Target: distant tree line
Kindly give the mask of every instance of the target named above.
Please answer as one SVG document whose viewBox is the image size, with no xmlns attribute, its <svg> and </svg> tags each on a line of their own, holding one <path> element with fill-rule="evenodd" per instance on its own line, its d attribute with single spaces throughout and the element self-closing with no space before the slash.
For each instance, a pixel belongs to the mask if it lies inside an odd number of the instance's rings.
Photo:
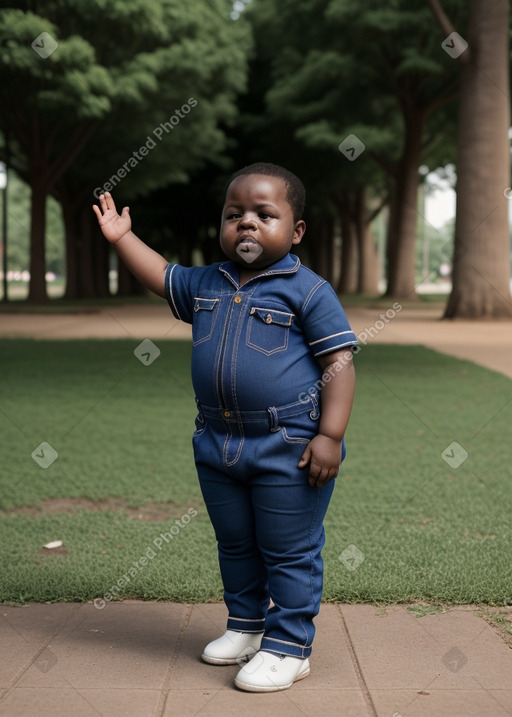
<svg viewBox="0 0 512 717">
<path fill-rule="evenodd" d="M 225 182 L 234 168 L 259 160 L 281 163 L 302 177 L 308 191 L 305 260 L 345 294 L 378 293 L 378 278 L 384 270 L 388 297 L 415 299 L 418 210 L 419 168 L 456 164 L 458 201 L 454 240 L 453 285 L 445 316 L 470 318 L 512 316 L 507 189 L 510 185 L 509 0 L 487 3 L 483 0 L 395 0 L 391 4 L 375 0 L 305 0 L 299 4 L 254 0 L 236 20 L 229 0 L 129 0 L 122 2 L 10 2 L 0 10 L 0 128 L 3 138 L 0 156 L 31 188 L 29 301 L 46 300 L 45 270 L 46 198 L 52 195 L 62 206 L 66 248 L 66 297 L 108 297 L 109 246 L 100 239 L 91 206 L 101 190 L 111 189 L 119 206 L 130 203 L 143 239 L 170 257 L 189 264 L 199 254 L 206 263 L 220 258 L 217 239 L 218 219 Z M 385 217 L 386 248 L 383 268 L 371 227 L 381 211 Z M 119 294 L 138 290 L 132 278 L 120 267 Z"/>
</svg>

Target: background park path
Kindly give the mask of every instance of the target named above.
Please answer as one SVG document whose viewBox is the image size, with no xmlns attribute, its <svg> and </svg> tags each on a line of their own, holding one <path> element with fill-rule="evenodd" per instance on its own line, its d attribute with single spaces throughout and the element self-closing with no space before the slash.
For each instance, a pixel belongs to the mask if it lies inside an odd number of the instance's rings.
<svg viewBox="0 0 512 717">
<path fill-rule="evenodd" d="M 512 717 L 512 641 L 497 629 L 493 614 L 508 622 L 512 619 L 512 608 L 453 607 L 440 612 L 426 607 L 323 604 L 316 622 L 317 632 L 310 676 L 285 692 L 262 695 L 243 693 L 232 686 L 238 666 L 216 667 L 202 663 L 199 656 L 205 643 L 223 633 L 226 609 L 220 604 L 195 605 L 129 601 L 107 603 L 104 610 L 95 609 L 92 603 L 32 604 L 21 606 L 0 605 L 0 640 L 3 658 L 0 664 L 0 717 L 70 717 L 179 717 L 227 717 L 231 715 L 297 717 L 305 716 L 392 717 Z M 405 308 L 393 316 L 390 309 L 349 307 L 346 312 L 356 333 L 370 342 L 420 344 L 482 365 L 512 378 L 512 326 L 511 322 L 440 322 L 440 308 Z M 164 303 L 152 305 L 116 305 L 78 314 L 0 313 L 0 337 L 51 339 L 123 338 L 160 340 L 190 338 L 190 328 L 175 321 Z"/>
<path fill-rule="evenodd" d="M 469 360 L 512 378 L 512 322 L 504 320 L 486 321 L 441 320 L 442 310 L 438 307 L 409 307 L 396 312 L 390 303 L 390 308 L 348 307 L 346 312 L 353 329 L 362 341 L 364 331 L 369 343 L 421 344 L 456 357 Z M 174 319 L 166 303 L 142 305 L 133 304 L 119 305 L 99 305 L 95 308 L 85 309 L 80 313 L 0 313 L 0 337 L 47 339 L 122 338 L 144 339 L 149 338 L 155 342 L 159 339 L 186 339 L 191 337 L 191 327 Z"/>
</svg>

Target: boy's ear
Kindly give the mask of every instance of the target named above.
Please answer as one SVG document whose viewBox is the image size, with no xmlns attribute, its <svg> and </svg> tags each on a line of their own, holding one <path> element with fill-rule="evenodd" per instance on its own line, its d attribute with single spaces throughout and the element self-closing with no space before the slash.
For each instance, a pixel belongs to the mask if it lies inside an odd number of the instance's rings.
<svg viewBox="0 0 512 717">
<path fill-rule="evenodd" d="M 301 241 L 306 229 L 306 225 L 304 220 L 299 220 L 295 225 L 294 229 L 294 233 L 292 241 L 292 244 L 295 245 L 299 244 Z"/>
</svg>

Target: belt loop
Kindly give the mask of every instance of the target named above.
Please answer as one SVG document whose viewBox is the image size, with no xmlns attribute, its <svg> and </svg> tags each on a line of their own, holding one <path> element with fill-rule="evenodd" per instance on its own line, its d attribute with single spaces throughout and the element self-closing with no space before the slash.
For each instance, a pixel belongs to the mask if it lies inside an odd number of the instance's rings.
<svg viewBox="0 0 512 717">
<path fill-rule="evenodd" d="M 276 407 L 269 407 L 268 410 L 269 415 L 270 431 L 273 432 L 277 432 L 279 429 L 279 424 L 277 411 Z"/>
<path fill-rule="evenodd" d="M 310 394 L 311 402 L 313 407 L 312 411 L 309 414 L 310 418 L 314 420 L 318 419 L 320 415 L 318 397 L 316 394 Z"/>
<path fill-rule="evenodd" d="M 203 423 L 204 423 L 204 417 L 202 413 L 201 406 L 201 405 L 197 397 L 195 397 L 196 407 L 197 407 L 198 415 L 197 417 L 200 422 Z"/>
</svg>

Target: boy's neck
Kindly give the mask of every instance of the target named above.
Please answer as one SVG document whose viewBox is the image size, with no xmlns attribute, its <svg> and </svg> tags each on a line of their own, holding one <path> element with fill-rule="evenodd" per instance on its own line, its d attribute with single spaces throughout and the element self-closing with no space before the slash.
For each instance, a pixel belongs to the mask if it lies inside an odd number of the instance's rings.
<svg viewBox="0 0 512 717">
<path fill-rule="evenodd" d="M 251 279 L 257 276 L 265 271 L 265 269 L 249 270 L 244 267 L 238 266 L 239 278 L 239 286 L 241 286 Z"/>
<path fill-rule="evenodd" d="M 256 277 L 261 274 L 265 272 L 272 266 L 278 262 L 274 262 L 265 267 L 257 269 L 251 269 L 247 267 L 237 263 L 237 265 L 239 276 L 239 286 L 241 286 L 251 279 Z"/>
</svg>

